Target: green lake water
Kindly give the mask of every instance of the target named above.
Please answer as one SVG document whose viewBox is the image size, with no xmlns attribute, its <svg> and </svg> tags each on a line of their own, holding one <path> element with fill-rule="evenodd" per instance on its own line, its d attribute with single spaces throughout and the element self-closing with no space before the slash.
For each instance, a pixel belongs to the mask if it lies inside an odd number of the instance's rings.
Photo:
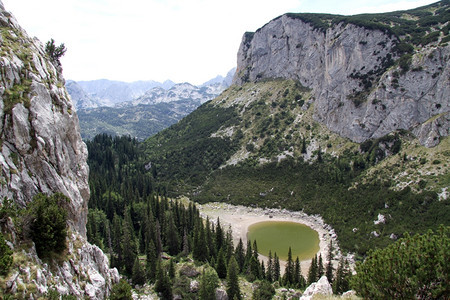
<svg viewBox="0 0 450 300">
<path fill-rule="evenodd" d="M 300 260 L 311 259 L 319 250 L 319 236 L 317 232 L 306 225 L 293 222 L 279 221 L 266 221 L 251 225 L 248 229 L 247 238 L 252 241 L 257 240 L 258 252 L 263 255 L 268 256 L 270 250 L 273 256 L 275 252 L 281 260 L 287 260 L 287 258 L 289 247 L 291 247 L 293 260 L 298 256 Z"/>
</svg>

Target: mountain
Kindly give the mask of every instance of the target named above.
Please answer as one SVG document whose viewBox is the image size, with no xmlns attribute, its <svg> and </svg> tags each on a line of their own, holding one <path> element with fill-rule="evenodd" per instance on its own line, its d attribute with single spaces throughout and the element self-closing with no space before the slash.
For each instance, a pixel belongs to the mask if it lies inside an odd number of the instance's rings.
<svg viewBox="0 0 450 300">
<path fill-rule="evenodd" d="M 0 117 L 0 185 L 0 213 L 1 243 L 12 252 L 12 265 L 4 269 L 5 248 L 2 248 L 2 267 L 0 279 L 0 297 L 12 295 L 16 298 L 30 298 L 45 297 L 50 289 L 62 294 L 70 294 L 80 298 L 105 298 L 110 292 L 113 284 L 119 281 L 119 275 L 116 269 L 109 269 L 108 257 L 96 246 L 89 244 L 86 239 L 86 226 L 90 193 L 88 181 L 87 148 L 81 138 L 77 114 L 65 88 L 61 65 L 52 52 L 46 52 L 42 44 L 36 39 L 30 38 L 0 1 L 1 46 Z M 32 230 L 41 224 L 30 215 L 40 199 L 61 193 L 66 200 L 59 203 L 58 216 L 64 215 L 67 219 L 61 231 L 66 232 L 67 236 L 62 242 L 65 250 L 55 259 L 40 256 Z M 52 241 L 53 230 L 48 228 L 37 233 Z M 52 215 L 46 224 L 52 228 L 53 221 L 59 221 L 56 215 Z M 39 215 L 52 212 L 53 206 L 40 210 Z"/>
<path fill-rule="evenodd" d="M 130 101 L 119 102 L 111 106 L 94 99 L 94 95 L 90 96 L 84 90 L 79 83 L 72 81 L 67 81 L 66 88 L 76 104 L 80 121 L 82 139 L 92 139 L 95 135 L 103 133 L 114 135 L 129 135 L 138 139 L 142 140 L 177 122 L 195 109 L 201 104 L 214 98 L 228 87 L 234 74 L 234 70 L 230 70 L 226 77 L 219 76 L 199 86 L 187 83 L 173 84 L 167 81 L 161 86 L 153 87 L 142 95 Z M 88 83 L 100 87 L 105 81 L 101 80 Z"/>
<path fill-rule="evenodd" d="M 65 85 L 68 92 L 71 97 L 73 103 L 77 110 L 82 109 L 97 108 L 95 107 L 103 106 L 100 101 L 93 99 L 76 81 L 68 80 Z"/>
<path fill-rule="evenodd" d="M 181 84 L 176 84 L 169 89 L 164 89 L 160 87 L 156 87 L 148 91 L 143 95 L 139 97 L 132 101 L 122 103 L 118 106 L 121 107 L 133 105 L 133 106 L 145 104 L 154 104 L 164 102 L 171 102 L 183 100 L 189 100 L 201 103 L 208 101 L 214 98 L 222 92 L 226 87 L 221 84 L 216 89 L 216 83 L 199 87 L 193 85 L 189 83 L 179 83 Z"/>
<path fill-rule="evenodd" d="M 118 107 L 103 107 L 87 109 L 80 109 L 78 112 L 81 130 L 81 135 L 84 140 L 92 140 L 97 134 L 105 133 L 114 136 L 128 135 L 137 138 L 140 142 L 175 123 L 193 111 L 200 105 L 200 101 L 192 100 L 180 100 L 169 102 L 161 102 L 153 104 L 147 104 L 125 105 Z"/>
<path fill-rule="evenodd" d="M 313 14 L 287 14 L 274 19 L 255 32 L 244 34 L 238 54 L 238 63 L 232 86 L 210 102 L 205 103 L 182 120 L 145 141 L 145 163 L 151 163 L 158 180 L 171 196 L 185 195 L 198 202 L 220 201 L 228 203 L 271 208 L 283 208 L 321 215 L 326 223 L 335 229 L 342 249 L 363 256 L 371 249 L 386 246 L 405 232 L 424 232 L 441 224 L 449 224 L 448 192 L 449 120 L 449 2 L 444 1 L 413 10 L 381 14 L 344 16 Z M 379 215 L 387 217 L 384 223 L 376 221 Z"/>
<path fill-rule="evenodd" d="M 293 79 L 311 90 L 311 97 L 314 102 L 314 119 L 340 135 L 356 142 L 362 142 L 368 139 L 381 137 L 395 130 L 413 130 L 426 146 L 436 146 L 441 136 L 448 136 L 449 123 L 449 107 L 450 91 L 448 58 L 450 54 L 448 21 L 449 17 L 448 2 L 442 1 L 437 4 L 419 9 L 382 14 L 371 14 L 348 17 L 312 14 L 286 14 L 275 19 L 255 32 L 245 34 L 238 53 L 238 66 L 233 82 L 238 85 L 248 82 L 255 82 L 271 78 Z M 434 125 L 424 125 L 428 121 Z"/>
<path fill-rule="evenodd" d="M 169 80 L 162 83 L 154 81 L 141 81 L 129 82 L 115 81 L 104 79 L 99 80 L 85 81 L 68 81 L 66 87 L 76 105 L 77 109 L 86 109 L 107 106 L 111 107 L 118 103 L 132 100 L 142 95 L 147 91 L 155 87 L 160 87 L 166 90 L 176 84 Z"/>
</svg>

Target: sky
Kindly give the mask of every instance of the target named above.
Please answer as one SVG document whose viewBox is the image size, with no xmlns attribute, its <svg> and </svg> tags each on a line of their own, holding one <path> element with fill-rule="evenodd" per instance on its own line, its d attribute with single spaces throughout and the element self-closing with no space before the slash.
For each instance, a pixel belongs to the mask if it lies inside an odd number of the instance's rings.
<svg viewBox="0 0 450 300">
<path fill-rule="evenodd" d="M 152 80 L 162 82 L 169 79 L 175 82 L 189 82 L 193 84 L 200 84 L 219 75 L 225 76 L 227 72 L 236 66 L 237 54 L 243 34 L 248 31 L 255 31 L 271 20 L 287 12 L 303 13 L 307 12 L 349 15 L 364 13 L 374 13 L 408 9 L 436 2 L 436 0 L 290 0 L 38 0 L 2 0 L 6 10 L 11 12 L 29 35 L 40 39 L 43 44 L 52 38 L 59 44 L 64 42 L 67 51 L 62 60 L 64 78 L 78 81 L 85 80 L 105 79 L 125 81 Z"/>
</svg>

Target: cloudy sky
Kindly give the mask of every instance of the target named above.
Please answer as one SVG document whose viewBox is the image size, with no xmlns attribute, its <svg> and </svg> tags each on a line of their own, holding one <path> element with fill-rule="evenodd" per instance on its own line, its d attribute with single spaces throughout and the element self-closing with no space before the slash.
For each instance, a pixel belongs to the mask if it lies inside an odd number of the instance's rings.
<svg viewBox="0 0 450 300">
<path fill-rule="evenodd" d="M 236 56 L 243 33 L 247 31 L 254 31 L 276 17 L 287 12 L 305 12 L 328 13 L 349 15 L 353 14 L 382 12 L 412 8 L 436 2 L 427 0 L 241 0 L 40 0 L 2 0 L 7 11 L 11 11 L 29 35 L 37 37 L 44 43 L 53 37 L 57 43 L 65 43 L 67 51 L 62 60 L 65 79 L 81 80 L 108 79 L 125 81 L 148 80 L 162 81 L 170 79 L 176 82 L 189 82 L 195 84 L 200 84 L 218 75 L 224 75 L 236 65 Z"/>
</svg>

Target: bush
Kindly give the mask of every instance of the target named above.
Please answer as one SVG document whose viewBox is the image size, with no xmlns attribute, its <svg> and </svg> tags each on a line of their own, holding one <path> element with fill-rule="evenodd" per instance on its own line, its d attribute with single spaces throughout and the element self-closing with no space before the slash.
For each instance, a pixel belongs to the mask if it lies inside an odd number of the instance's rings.
<svg viewBox="0 0 450 300">
<path fill-rule="evenodd" d="M 8 272 L 13 262 L 12 251 L 6 243 L 4 237 L 0 232 L 0 275 L 7 275 Z"/>
<path fill-rule="evenodd" d="M 110 297 L 108 298 L 111 300 L 130 300 L 132 299 L 131 286 L 123 279 L 121 279 L 119 283 L 113 286 Z"/>
<path fill-rule="evenodd" d="M 44 194 L 39 194 L 34 197 L 28 208 L 28 215 L 30 218 L 30 230 L 29 235 L 35 244 L 37 253 L 39 257 L 44 257 L 49 256 L 53 253 L 60 253 L 67 247 L 65 242 L 67 234 L 67 213 L 62 205 L 70 200 L 61 193 L 57 193 L 51 196 L 48 196 Z"/>
<path fill-rule="evenodd" d="M 352 288 L 361 296 L 368 299 L 443 299 L 450 294 L 450 288 L 448 284 L 449 268 L 448 260 L 450 245 L 450 227 L 441 226 L 436 234 L 431 231 L 423 235 L 417 235 L 410 237 L 409 235 L 384 249 L 380 249 L 370 253 L 363 263 L 356 267 L 357 274 L 352 278 Z"/>
<path fill-rule="evenodd" d="M 55 45 L 55 41 L 52 39 L 46 43 L 45 50 L 46 52 L 53 61 L 59 61 L 60 58 L 65 54 L 66 50 L 64 43 L 63 43 L 58 46 Z"/>
</svg>

